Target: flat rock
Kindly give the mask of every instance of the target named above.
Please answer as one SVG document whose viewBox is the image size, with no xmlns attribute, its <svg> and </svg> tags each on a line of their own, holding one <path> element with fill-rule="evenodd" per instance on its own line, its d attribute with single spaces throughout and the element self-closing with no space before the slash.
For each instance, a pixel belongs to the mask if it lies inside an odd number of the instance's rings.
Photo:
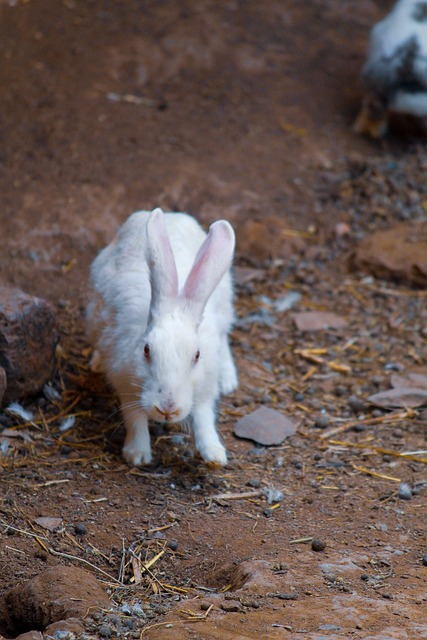
<svg viewBox="0 0 427 640">
<path fill-rule="evenodd" d="M 347 325 L 347 321 L 342 317 L 331 312 L 312 311 L 308 312 L 298 312 L 292 314 L 292 318 L 296 326 L 299 331 L 319 331 L 329 329 L 336 329 L 344 327 Z"/>
<path fill-rule="evenodd" d="M 84 632 L 84 626 L 81 620 L 77 618 L 72 617 L 65 620 L 61 620 L 53 623 L 47 626 L 45 630 L 45 635 L 52 636 L 58 638 L 64 637 L 67 633 L 71 636 L 73 634 L 77 636 Z"/>
<path fill-rule="evenodd" d="M 27 632 L 19 635 L 16 639 L 17 640 L 43 640 L 43 636 L 41 632 L 34 630 Z"/>
<path fill-rule="evenodd" d="M 352 268 L 370 273 L 376 277 L 395 280 L 417 285 L 423 287 L 427 286 L 427 221 L 415 221 L 413 222 L 399 224 L 387 230 L 376 232 L 363 239 L 351 258 L 351 264 Z"/>
<path fill-rule="evenodd" d="M 47 381 L 52 377 L 55 366 L 55 349 L 59 339 L 59 329 L 57 319 L 51 306 L 44 300 L 27 294 L 17 288 L 0 287 L 0 365 L 5 370 L 6 382 L 2 400 L 4 404 L 17 400 L 36 395 Z M 0 375 L 0 393 L 2 385 Z"/>
<path fill-rule="evenodd" d="M 427 389 L 414 387 L 398 387 L 374 394 L 368 397 L 368 401 L 372 404 L 379 407 L 388 409 L 397 408 L 413 408 L 427 405 Z"/>
<path fill-rule="evenodd" d="M 24 633 L 36 629 L 44 629 L 50 624 L 70 618 L 84 619 L 89 610 L 100 607 L 109 607 L 109 599 L 93 575 L 85 570 L 74 567 L 57 566 L 47 570 L 23 584 L 15 587 L 5 594 L 0 601 L 0 629 L 12 634 Z"/>
<path fill-rule="evenodd" d="M 238 420 L 235 425 L 233 432 L 237 437 L 249 439 L 266 446 L 277 445 L 282 443 L 284 439 L 293 435 L 296 430 L 296 425 L 290 418 L 275 410 L 267 407 L 260 407 L 260 408 Z"/>
</svg>

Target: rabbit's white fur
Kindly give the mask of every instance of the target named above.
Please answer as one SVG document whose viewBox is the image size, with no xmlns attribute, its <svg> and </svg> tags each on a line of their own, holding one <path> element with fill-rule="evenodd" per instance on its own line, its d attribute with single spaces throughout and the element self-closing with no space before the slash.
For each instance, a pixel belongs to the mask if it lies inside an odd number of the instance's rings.
<svg viewBox="0 0 427 640">
<path fill-rule="evenodd" d="M 227 461 L 226 451 L 218 435 L 215 424 L 216 403 L 220 393 L 229 393 L 237 387 L 237 374 L 228 340 L 228 335 L 234 319 L 232 282 L 230 272 L 235 243 L 234 232 L 228 222 L 220 221 L 212 224 L 208 237 L 193 217 L 183 213 L 163 213 L 159 208 L 152 212 L 144 211 L 133 213 L 123 225 L 113 241 L 97 255 L 91 267 L 92 296 L 87 309 L 88 334 L 95 348 L 91 364 L 93 368 L 104 372 L 119 396 L 127 432 L 122 454 L 131 465 L 151 462 L 151 452 L 148 419 L 163 422 L 181 422 L 190 417 L 194 434 L 195 447 L 206 462 L 222 465 Z"/>
</svg>

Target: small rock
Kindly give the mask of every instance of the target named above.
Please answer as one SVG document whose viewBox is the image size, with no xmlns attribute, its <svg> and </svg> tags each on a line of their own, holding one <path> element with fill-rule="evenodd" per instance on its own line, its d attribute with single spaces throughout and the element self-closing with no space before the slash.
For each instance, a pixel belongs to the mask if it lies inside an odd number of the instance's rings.
<svg viewBox="0 0 427 640">
<path fill-rule="evenodd" d="M 323 624 L 319 625 L 318 630 L 321 631 L 338 631 L 342 628 L 339 626 L 334 624 L 330 624 L 326 623 L 328 624 Z"/>
<path fill-rule="evenodd" d="M 314 421 L 314 425 L 316 428 L 323 429 L 329 426 L 329 422 L 330 422 L 328 415 L 324 414 L 320 414 L 320 415 L 316 417 Z"/>
<path fill-rule="evenodd" d="M 46 635 L 51 636 L 56 640 L 71 640 L 75 638 L 75 636 L 80 634 L 84 632 L 84 628 L 83 624 L 81 620 L 77 618 L 68 618 L 68 619 L 55 622 L 47 626 L 44 632 Z"/>
<path fill-rule="evenodd" d="M 391 389 L 374 394 L 368 397 L 368 401 L 372 404 L 386 409 L 401 408 L 412 408 L 424 406 L 427 406 L 427 389 L 412 387 L 398 387 L 400 388 Z"/>
<path fill-rule="evenodd" d="M 34 518 L 34 522 L 43 528 L 51 532 L 55 532 L 59 530 L 62 526 L 62 518 L 58 517 L 52 517 L 42 516 L 44 517 Z"/>
<path fill-rule="evenodd" d="M 221 604 L 220 606 L 223 611 L 228 612 L 241 612 L 242 608 L 240 603 L 235 601 L 227 601 L 222 603 Z"/>
<path fill-rule="evenodd" d="M 87 531 L 87 528 L 85 524 L 81 523 L 77 523 L 75 524 L 74 525 L 74 530 L 76 535 L 86 535 Z"/>
<path fill-rule="evenodd" d="M 112 635 L 112 631 L 109 625 L 105 623 L 101 625 L 98 630 L 99 635 L 103 638 L 110 638 Z"/>
<path fill-rule="evenodd" d="M 358 423 L 359 424 L 355 424 L 352 428 L 353 431 L 357 433 L 361 433 L 365 431 L 366 430 L 366 426 L 364 424 Z"/>
<path fill-rule="evenodd" d="M 236 436 L 253 440 L 257 443 L 268 446 L 281 444 L 285 438 L 289 437 L 295 434 L 296 428 L 295 422 L 285 415 L 273 409 L 265 407 L 260 408 L 238 420 L 234 427 L 233 432 Z"/>
<path fill-rule="evenodd" d="M 402 500 L 411 500 L 412 496 L 412 490 L 411 486 L 407 483 L 405 482 L 401 482 L 399 488 L 397 496 Z"/>
<path fill-rule="evenodd" d="M 365 410 L 365 405 L 363 401 L 361 399 L 354 395 L 353 395 L 348 398 L 348 404 L 352 411 L 356 413 L 359 413 Z"/>
<path fill-rule="evenodd" d="M 255 478 L 251 479 L 247 482 L 247 485 L 254 488 L 258 488 L 260 485 L 261 484 L 259 479 Z"/>
<path fill-rule="evenodd" d="M 169 540 L 167 543 L 168 548 L 173 551 L 175 551 L 177 550 L 179 545 L 177 540 Z"/>
<path fill-rule="evenodd" d="M 369 576 L 366 574 L 362 574 L 361 576 L 361 580 L 363 581 L 367 581 L 369 580 Z"/>
<path fill-rule="evenodd" d="M 43 636 L 41 632 L 33 630 L 19 635 L 16 639 L 17 640 L 43 640 Z"/>
<path fill-rule="evenodd" d="M 423 556 L 422 562 L 423 566 L 427 566 L 427 554 Z"/>
<path fill-rule="evenodd" d="M 267 503 L 270 505 L 280 501 L 283 500 L 284 496 L 283 492 L 272 487 L 266 487 L 263 491 L 263 493 L 267 500 Z"/>
<path fill-rule="evenodd" d="M 279 599 L 288 601 L 293 600 L 297 600 L 298 598 L 298 594 L 296 593 L 284 593 L 280 592 L 278 593 L 270 594 L 266 594 Z"/>
<path fill-rule="evenodd" d="M 337 385 L 337 386 L 335 389 L 335 395 L 341 397 L 347 394 L 347 388 L 343 385 Z"/>
<path fill-rule="evenodd" d="M 298 330 L 303 332 L 306 331 L 319 331 L 329 329 L 335 329 L 344 327 L 347 325 L 347 321 L 342 317 L 331 312 L 313 311 L 309 311 L 305 312 L 292 313 L 292 318 Z"/>
<path fill-rule="evenodd" d="M 312 550 L 316 552 L 320 552 L 325 550 L 324 549 L 326 548 L 326 543 L 319 539 L 313 539 L 311 546 Z"/>
</svg>

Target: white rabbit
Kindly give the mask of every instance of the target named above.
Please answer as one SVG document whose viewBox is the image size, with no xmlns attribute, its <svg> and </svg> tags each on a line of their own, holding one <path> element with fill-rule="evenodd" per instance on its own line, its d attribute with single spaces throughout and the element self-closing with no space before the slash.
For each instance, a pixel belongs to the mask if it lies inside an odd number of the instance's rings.
<svg viewBox="0 0 427 640">
<path fill-rule="evenodd" d="M 424 126 L 427 121 L 427 3 L 423 0 L 398 0 L 389 14 L 371 30 L 368 55 L 362 71 L 362 76 L 369 93 L 366 97 L 361 111 L 354 125 L 355 132 L 368 134 L 372 137 L 379 137 L 386 133 L 389 113 L 397 113 L 415 116 Z"/>
<path fill-rule="evenodd" d="M 123 225 L 113 241 L 97 255 L 91 267 L 92 298 L 87 307 L 88 333 L 95 347 L 91 364 L 94 369 L 103 371 L 119 396 L 127 432 L 123 452 L 126 462 L 135 465 L 151 462 L 151 452 L 148 420 L 169 423 L 181 422 L 191 418 L 195 447 L 206 462 L 215 465 L 226 465 L 227 455 L 216 429 L 216 404 L 220 393 L 229 393 L 237 387 L 237 374 L 228 340 L 228 335 L 234 319 L 232 282 L 230 272 L 235 243 L 234 231 L 229 223 L 223 220 L 212 223 L 208 236 L 192 216 L 182 213 L 163 213 L 161 209 L 133 213 Z"/>
</svg>

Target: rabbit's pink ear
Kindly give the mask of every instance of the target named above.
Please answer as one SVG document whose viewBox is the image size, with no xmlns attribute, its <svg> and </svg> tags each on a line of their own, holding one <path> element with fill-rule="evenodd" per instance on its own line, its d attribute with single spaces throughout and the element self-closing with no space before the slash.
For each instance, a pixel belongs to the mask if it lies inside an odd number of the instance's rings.
<svg viewBox="0 0 427 640">
<path fill-rule="evenodd" d="M 152 293 L 151 311 L 158 312 L 173 301 L 175 303 L 178 293 L 178 279 L 175 261 L 166 226 L 164 215 L 162 209 L 158 208 L 152 211 L 149 216 L 146 227 L 148 247 L 148 259 L 150 270 L 151 287 Z"/>
<path fill-rule="evenodd" d="M 199 249 L 190 272 L 186 280 L 181 296 L 183 303 L 191 308 L 198 318 L 202 315 L 205 305 L 219 283 L 221 279 L 231 266 L 235 244 L 235 235 L 232 227 L 227 221 L 221 220 L 212 224 L 207 237 Z"/>
</svg>

